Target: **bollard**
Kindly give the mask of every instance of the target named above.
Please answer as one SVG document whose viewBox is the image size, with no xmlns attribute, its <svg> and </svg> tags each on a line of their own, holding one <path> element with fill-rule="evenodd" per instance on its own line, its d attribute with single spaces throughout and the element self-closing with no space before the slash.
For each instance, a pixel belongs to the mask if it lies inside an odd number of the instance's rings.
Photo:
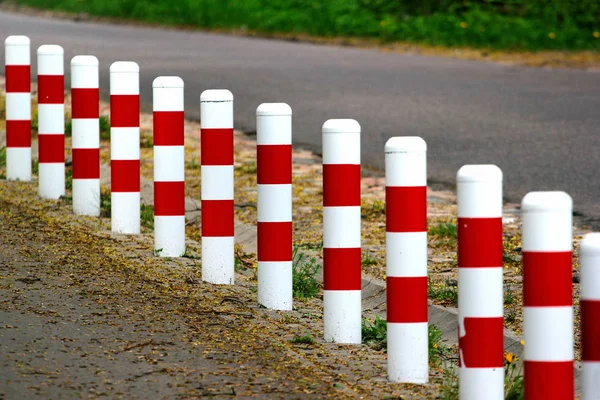
<svg viewBox="0 0 600 400">
<path fill-rule="evenodd" d="M 592 233 L 584 236 L 580 246 L 581 294 L 580 298 L 581 318 L 581 349 L 582 371 L 581 378 L 582 400 L 600 400 L 600 233 Z"/>
<path fill-rule="evenodd" d="M 282 103 L 264 103 L 257 108 L 257 197 L 258 297 L 258 302 L 266 308 L 280 310 L 291 310 L 293 302 L 292 275 L 292 111 L 288 104 Z"/>
<path fill-rule="evenodd" d="M 139 66 L 134 62 L 114 62 L 110 68 L 110 89 L 111 153 L 111 224 L 113 232 L 129 234 L 140 234 L 140 131 Z"/>
<path fill-rule="evenodd" d="M 234 191 L 233 96 L 229 90 L 206 90 L 200 95 L 201 129 L 201 213 L 202 253 L 202 279 L 213 284 L 234 284 Z"/>
<path fill-rule="evenodd" d="M 99 89 L 98 60 L 94 55 L 74 56 L 71 63 L 72 128 L 72 196 L 74 213 L 79 215 L 100 216 L 100 184 L 99 127 Z"/>
<path fill-rule="evenodd" d="M 37 49 L 38 97 L 38 146 L 39 180 L 38 190 L 40 197 L 47 199 L 57 199 L 65 194 L 65 162 L 64 123 L 64 52 L 62 47 L 57 45 L 42 45 Z"/>
<path fill-rule="evenodd" d="M 386 281 L 387 309 L 387 337 L 388 379 L 393 382 L 414 383 L 428 383 L 428 344 L 427 233 L 427 198 L 426 143 L 421 137 L 393 137 L 385 144 L 386 200 L 386 253 L 387 275 Z"/>
<path fill-rule="evenodd" d="M 459 399 L 504 399 L 504 349 L 503 316 L 503 238 L 502 215 L 502 172 L 496 165 L 465 165 L 457 172 L 458 238 L 458 302 L 459 324 Z"/>
<path fill-rule="evenodd" d="M 6 109 L 6 174 L 7 180 L 13 180 L 30 181 L 32 177 L 31 136 L 31 120 L 30 41 L 27 36 L 14 35 L 8 37 L 5 42 Z"/>
<path fill-rule="evenodd" d="M 360 126 L 357 121 L 350 119 L 332 119 L 325 122 L 322 128 L 323 142 L 323 219 L 324 231 L 323 235 L 324 313 L 323 319 L 325 340 L 340 343 L 361 343 L 361 217 Z"/>
<path fill-rule="evenodd" d="M 153 118 L 154 140 L 154 220 L 155 254 L 164 257 L 179 257 L 185 253 L 185 182 L 184 159 L 184 83 L 180 77 L 162 76 L 153 80 Z"/>
<path fill-rule="evenodd" d="M 573 328 L 572 287 L 572 201 L 568 194 L 561 192 L 530 192 L 522 200 L 522 217 L 523 297 L 524 309 L 523 313 L 524 351 L 524 394 L 526 400 L 574 399 Z"/>
</svg>

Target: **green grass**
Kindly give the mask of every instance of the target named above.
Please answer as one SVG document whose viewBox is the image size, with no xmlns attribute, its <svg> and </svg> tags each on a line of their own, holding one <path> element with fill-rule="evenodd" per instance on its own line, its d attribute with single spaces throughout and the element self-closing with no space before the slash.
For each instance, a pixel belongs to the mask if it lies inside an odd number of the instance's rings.
<svg viewBox="0 0 600 400">
<path fill-rule="evenodd" d="M 100 200 L 100 215 L 101 217 L 110 218 L 111 216 L 111 195 L 109 190 L 103 190 L 101 191 Z"/>
<path fill-rule="evenodd" d="M 0 150 L 0 166 L 6 166 L 6 147 L 1 147 Z"/>
<path fill-rule="evenodd" d="M 110 140 L 110 122 L 108 116 L 104 115 L 103 115 L 99 117 L 99 119 L 100 139 L 105 141 Z"/>
<path fill-rule="evenodd" d="M 429 226 L 428 230 L 428 234 L 434 236 L 438 236 L 455 239 L 457 238 L 457 228 L 456 224 L 448 222 L 442 222 L 435 225 Z"/>
<path fill-rule="evenodd" d="M 290 340 L 290 343 L 296 344 L 300 344 L 311 345 L 315 343 L 314 339 L 309 335 L 304 335 L 306 336 L 297 336 Z"/>
<path fill-rule="evenodd" d="M 418 2 L 411 0 L 293 0 L 181 0 L 176 2 L 165 0 L 143 2 L 136 0 L 109 1 L 105 0 L 18 0 L 17 3 L 45 9 L 51 9 L 164 24 L 213 29 L 229 29 L 267 33 L 286 33 L 325 36 L 378 38 L 383 41 L 397 40 L 447 46 L 465 46 L 478 48 L 539 50 L 543 49 L 600 50 L 599 20 L 600 2 L 593 0 L 568 1 L 563 0 L 423 0 Z"/>
<path fill-rule="evenodd" d="M 154 228 L 154 209 L 152 205 L 141 204 L 140 212 L 141 222 L 142 226 L 152 229 Z"/>
<path fill-rule="evenodd" d="M 433 282 L 429 279 L 428 286 L 428 295 L 431 300 L 436 300 L 440 303 L 456 307 L 458 304 L 458 286 L 456 281 L 448 278 L 443 281 L 439 282 Z"/>
<path fill-rule="evenodd" d="M 309 257 L 304 253 L 299 251 L 298 247 L 294 246 L 292 258 L 293 297 L 300 300 L 303 300 L 317 296 L 320 292 L 322 286 L 316 277 L 322 267 L 317 261 L 315 257 Z"/>
</svg>

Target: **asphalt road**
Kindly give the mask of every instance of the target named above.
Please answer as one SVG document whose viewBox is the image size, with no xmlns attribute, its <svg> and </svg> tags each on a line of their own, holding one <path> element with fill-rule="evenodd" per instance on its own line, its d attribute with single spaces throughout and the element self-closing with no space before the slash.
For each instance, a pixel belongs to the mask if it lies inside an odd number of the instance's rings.
<svg viewBox="0 0 600 400">
<path fill-rule="evenodd" d="M 419 135 L 428 142 L 428 176 L 431 184 L 454 185 L 456 172 L 463 164 L 490 163 L 498 165 L 504 172 L 505 198 L 517 203 L 526 192 L 536 190 L 563 190 L 572 195 L 577 213 L 584 224 L 600 229 L 600 186 L 598 176 L 600 169 L 600 73 L 575 70 L 546 70 L 432 57 L 384 53 L 375 51 L 192 32 L 46 19 L 0 12 L 0 35 L 25 34 L 31 38 L 33 50 L 43 44 L 59 44 L 64 47 L 67 61 L 76 54 L 94 54 L 100 59 L 102 96 L 108 98 L 110 63 L 119 60 L 133 60 L 140 65 L 143 109 L 151 110 L 151 82 L 158 75 L 179 75 L 186 83 L 186 116 L 199 119 L 199 95 L 204 89 L 227 88 L 235 95 L 235 126 L 242 130 L 255 131 L 255 108 L 262 102 L 288 102 L 294 111 L 294 143 L 319 152 L 321 144 L 320 126 L 329 118 L 355 118 L 363 128 L 362 146 L 363 164 L 383 169 L 383 148 L 387 138 L 398 135 Z"/>
</svg>

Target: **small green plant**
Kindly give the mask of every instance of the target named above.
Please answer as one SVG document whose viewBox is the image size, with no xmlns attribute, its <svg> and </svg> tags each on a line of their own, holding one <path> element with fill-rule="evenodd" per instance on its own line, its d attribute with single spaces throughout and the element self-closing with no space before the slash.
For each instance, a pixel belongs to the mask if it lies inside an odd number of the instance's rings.
<svg viewBox="0 0 600 400">
<path fill-rule="evenodd" d="M 377 350 L 381 350 L 387 347 L 387 323 L 385 319 L 382 319 L 377 315 L 372 323 L 365 319 L 362 320 L 362 325 L 361 329 L 362 333 L 362 342 Z"/>
<path fill-rule="evenodd" d="M 199 169 L 200 169 L 201 165 L 200 164 L 194 156 L 188 163 L 187 161 L 187 165 L 186 165 L 188 169 L 194 169 L 192 170 Z"/>
<path fill-rule="evenodd" d="M 5 166 L 6 164 L 6 147 L 1 147 L 0 150 L 0 166 Z"/>
<path fill-rule="evenodd" d="M 34 137 L 37 136 L 39 128 L 39 122 L 38 113 L 39 112 L 35 111 L 32 116 L 31 121 L 31 132 Z"/>
<path fill-rule="evenodd" d="M 72 119 L 70 115 L 71 114 L 65 114 L 65 137 L 71 137 L 72 135 Z"/>
<path fill-rule="evenodd" d="M 71 169 L 67 169 L 65 172 L 65 188 L 69 190 L 72 190 L 72 171 Z"/>
<path fill-rule="evenodd" d="M 370 253 L 368 252 L 364 252 L 363 254 L 362 261 L 362 265 L 365 266 L 370 266 L 377 265 L 377 261 L 375 257 Z"/>
<path fill-rule="evenodd" d="M 385 216 L 385 201 L 376 200 L 372 203 L 363 202 L 361 206 L 361 214 L 362 218 L 374 218 L 382 216 Z"/>
<path fill-rule="evenodd" d="M 524 380 L 522 372 L 522 364 L 518 363 L 518 358 L 511 353 L 507 353 L 505 357 L 504 368 L 505 366 L 505 400 L 524 400 Z"/>
<path fill-rule="evenodd" d="M 459 394 L 458 379 L 452 367 L 449 363 L 446 363 L 443 368 L 443 372 L 444 378 L 439 399 L 444 400 L 456 400 L 459 398 Z"/>
<path fill-rule="evenodd" d="M 103 140 L 110 140 L 110 121 L 108 117 L 109 116 L 103 115 L 99 117 L 100 139 Z"/>
<path fill-rule="evenodd" d="M 152 205 L 142 204 L 141 204 L 140 208 L 140 212 L 141 224 L 146 227 L 152 229 L 154 228 L 154 209 Z"/>
<path fill-rule="evenodd" d="M 517 312 L 513 309 L 509 309 L 506 314 L 505 318 L 505 322 L 511 324 L 515 323 L 517 320 Z"/>
<path fill-rule="evenodd" d="M 163 248 L 158 248 L 160 249 L 155 249 L 153 253 L 154 253 L 154 256 L 160 256 L 161 252 L 162 254 Z"/>
<path fill-rule="evenodd" d="M 428 233 L 433 236 L 438 236 L 455 239 L 457 238 L 457 228 L 456 224 L 449 222 L 443 222 L 436 225 L 429 226 Z"/>
<path fill-rule="evenodd" d="M 151 134 L 142 134 L 140 138 L 140 147 L 143 148 L 152 148 L 153 146 L 153 138 Z"/>
<path fill-rule="evenodd" d="M 37 159 L 33 159 L 32 162 L 32 173 L 34 174 L 38 174 L 39 172 L 39 161 Z"/>
<path fill-rule="evenodd" d="M 111 217 L 111 196 L 110 191 L 106 190 L 108 191 L 101 191 L 100 200 L 100 216 L 103 217 L 107 218 Z"/>
<path fill-rule="evenodd" d="M 302 336 L 297 336 L 290 340 L 290 343 L 296 344 L 300 344 L 311 345 L 315 343 L 314 339 L 309 335 L 306 335 Z"/>
<path fill-rule="evenodd" d="M 433 283 L 430 279 L 428 285 L 428 295 L 430 299 L 436 300 L 441 303 L 453 306 L 457 306 L 458 302 L 458 287 L 455 281 L 447 278 L 442 282 Z"/>
<path fill-rule="evenodd" d="M 438 328 L 434 325 L 430 324 L 428 326 L 429 359 L 429 363 L 435 366 L 439 366 L 443 360 L 447 360 L 450 351 L 447 347 L 442 344 L 442 338 L 443 332 Z"/>
<path fill-rule="evenodd" d="M 514 292 L 511 285 L 507 283 L 506 285 L 505 283 L 504 296 L 504 304 L 507 305 L 511 305 L 515 303 L 516 301 L 516 296 L 515 298 Z"/>
<path fill-rule="evenodd" d="M 294 246 L 292 256 L 293 294 L 294 298 L 302 300 L 316 296 L 320 292 L 321 284 L 316 278 L 321 268 L 315 257 L 309 257 L 304 253 L 298 251 L 298 247 Z"/>
</svg>

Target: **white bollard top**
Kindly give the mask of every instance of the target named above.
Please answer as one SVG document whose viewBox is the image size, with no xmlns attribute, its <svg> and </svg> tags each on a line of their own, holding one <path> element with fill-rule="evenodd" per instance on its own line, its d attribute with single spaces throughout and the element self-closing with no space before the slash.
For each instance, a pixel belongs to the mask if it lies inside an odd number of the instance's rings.
<svg viewBox="0 0 600 400">
<path fill-rule="evenodd" d="M 98 66 L 99 64 L 98 58 L 92 55 L 80 55 L 73 57 L 71 61 L 71 66 Z"/>
<path fill-rule="evenodd" d="M 385 154 L 402 153 L 423 152 L 427 152 L 427 146 L 425 141 L 421 137 L 411 136 L 405 137 L 393 137 L 388 140 L 385 145 Z"/>
<path fill-rule="evenodd" d="M 224 89 L 213 89 L 209 90 L 206 90 L 201 93 L 200 100 L 202 102 L 232 102 L 234 98 L 232 93 L 228 90 Z"/>
<path fill-rule="evenodd" d="M 48 44 L 46 45 L 41 45 L 37 50 L 37 54 L 38 56 L 43 55 L 61 55 L 65 54 L 63 48 L 59 45 Z"/>
<path fill-rule="evenodd" d="M 98 59 L 94 56 L 88 55 L 74 56 L 71 61 L 71 88 L 99 88 L 98 63 Z"/>
<path fill-rule="evenodd" d="M 292 109 L 288 104 L 284 103 L 264 103 L 259 105 L 256 111 L 256 114 L 258 117 L 263 116 L 288 116 L 292 115 Z"/>
<path fill-rule="evenodd" d="M 466 165 L 460 168 L 457 174 L 457 183 L 468 182 L 479 182 L 502 181 L 503 177 L 502 171 L 495 165 L 490 165 L 485 164 L 481 165 Z"/>
<path fill-rule="evenodd" d="M 117 61 L 113 63 L 112 63 L 110 67 L 110 73 L 139 73 L 139 67 L 137 63 L 128 61 Z"/>
<path fill-rule="evenodd" d="M 30 40 L 27 36 L 21 35 L 11 35 L 13 36 L 8 36 L 5 40 L 5 46 L 29 46 L 30 44 Z"/>
<path fill-rule="evenodd" d="M 523 214 L 528 213 L 566 211 L 571 212 L 573 203 L 571 198 L 567 193 L 560 191 L 550 191 L 546 192 L 529 192 L 523 197 L 521 209 Z"/>
<path fill-rule="evenodd" d="M 580 255 L 593 256 L 595 257 L 600 256 L 600 231 L 595 233 L 591 233 L 584 235 L 580 243 Z"/>
<path fill-rule="evenodd" d="M 343 133 L 360 133 L 361 129 L 360 125 L 356 120 L 352 119 L 329 119 L 323 124 L 322 129 L 322 134 Z"/>
<path fill-rule="evenodd" d="M 330 119 L 325 122 L 322 127 L 323 145 L 323 164 L 360 164 L 361 157 L 360 138 L 361 128 L 358 122 L 353 119 Z"/>
<path fill-rule="evenodd" d="M 183 88 L 184 84 L 183 80 L 179 77 L 175 76 L 159 76 L 153 80 L 152 84 L 153 88 Z"/>
</svg>

